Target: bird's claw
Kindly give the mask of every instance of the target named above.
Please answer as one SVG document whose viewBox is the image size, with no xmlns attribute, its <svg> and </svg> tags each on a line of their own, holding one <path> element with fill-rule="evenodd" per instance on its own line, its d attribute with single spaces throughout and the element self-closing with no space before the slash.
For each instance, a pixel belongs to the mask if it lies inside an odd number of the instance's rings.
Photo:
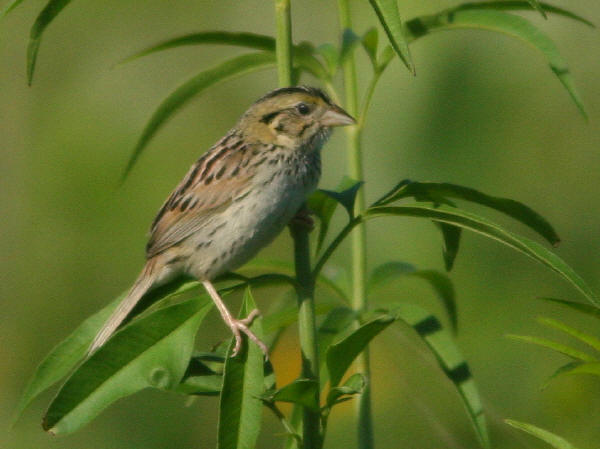
<svg viewBox="0 0 600 449">
<path fill-rule="evenodd" d="M 248 328 L 252 323 L 260 314 L 260 310 L 254 309 L 246 318 L 240 319 L 232 320 L 231 325 L 231 329 L 234 335 L 235 341 L 235 345 L 231 356 L 234 357 L 238 354 L 242 346 L 242 333 L 246 334 L 248 338 L 258 345 L 264 354 L 266 360 L 268 360 L 268 349 L 264 342 L 263 342 Z"/>
<path fill-rule="evenodd" d="M 309 232 L 313 230 L 315 226 L 314 220 L 311 216 L 311 211 L 306 207 L 302 207 L 296 214 L 292 219 L 290 223 L 291 227 L 299 227 L 308 230 Z"/>
</svg>

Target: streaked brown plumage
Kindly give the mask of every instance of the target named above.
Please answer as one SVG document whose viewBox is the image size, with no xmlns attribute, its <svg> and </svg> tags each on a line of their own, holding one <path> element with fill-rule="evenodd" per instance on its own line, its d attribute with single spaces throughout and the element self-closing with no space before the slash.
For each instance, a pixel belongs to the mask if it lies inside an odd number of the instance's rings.
<svg viewBox="0 0 600 449">
<path fill-rule="evenodd" d="M 354 120 L 338 106 L 334 104 L 318 89 L 307 87 L 292 87 L 275 90 L 262 97 L 247 110 L 236 125 L 192 166 L 179 185 L 162 206 L 151 227 L 151 236 L 146 249 L 147 263 L 131 290 L 98 334 L 90 348 L 90 353 L 105 343 L 146 291 L 164 283 L 183 273 L 194 276 L 202 282 L 236 338 L 235 355 L 241 346 L 241 333 L 245 333 L 267 353 L 267 348 L 247 327 L 258 312 L 254 311 L 244 320 L 234 320 L 210 281 L 222 273 L 238 268 L 278 235 L 298 211 L 308 195 L 316 188 L 321 172 L 320 150 L 330 134 L 331 127 L 353 124 Z"/>
</svg>

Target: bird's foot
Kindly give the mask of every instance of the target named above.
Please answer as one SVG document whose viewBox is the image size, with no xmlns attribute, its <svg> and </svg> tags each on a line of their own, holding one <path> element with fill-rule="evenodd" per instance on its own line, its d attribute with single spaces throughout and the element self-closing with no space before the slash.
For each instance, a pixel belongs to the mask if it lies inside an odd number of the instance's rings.
<svg viewBox="0 0 600 449">
<path fill-rule="evenodd" d="M 290 222 L 290 227 L 297 227 L 305 229 L 310 232 L 314 229 L 315 225 L 313 218 L 311 217 L 312 211 L 305 206 L 303 206 L 295 215 Z"/>
<path fill-rule="evenodd" d="M 253 321 L 260 315 L 260 311 L 258 309 L 254 309 L 246 318 L 240 319 L 232 319 L 228 324 L 235 338 L 235 345 L 232 353 L 232 357 L 235 357 L 241 349 L 242 345 L 242 333 L 246 334 L 248 338 L 258 345 L 264 354 L 266 359 L 268 360 L 268 349 L 264 342 L 261 341 L 249 328 Z"/>
</svg>

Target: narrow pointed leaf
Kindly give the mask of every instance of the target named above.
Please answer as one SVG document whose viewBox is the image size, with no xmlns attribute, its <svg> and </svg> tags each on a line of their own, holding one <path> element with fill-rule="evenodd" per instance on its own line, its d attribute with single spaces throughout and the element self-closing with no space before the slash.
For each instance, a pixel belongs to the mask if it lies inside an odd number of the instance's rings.
<svg viewBox="0 0 600 449">
<path fill-rule="evenodd" d="M 377 62 L 378 40 L 378 32 L 376 28 L 371 28 L 363 35 L 361 43 L 371 62 L 373 67 L 377 68 L 378 64 Z"/>
<path fill-rule="evenodd" d="M 409 326 L 412 327 L 429 348 L 446 375 L 456 388 L 468 413 L 481 445 L 487 449 L 490 445 L 486 422 L 478 390 L 467 363 L 459 350 L 450 333 L 443 328 L 439 320 L 427 311 L 412 304 L 398 303 L 390 308 L 389 313 Z"/>
<path fill-rule="evenodd" d="M 224 62 L 210 69 L 203 71 L 186 82 L 169 95 L 160 105 L 151 117 L 137 143 L 123 175 L 123 179 L 127 176 L 150 140 L 171 116 L 192 98 L 202 92 L 207 88 L 217 83 L 243 74 L 273 66 L 276 62 L 273 53 L 254 53 L 239 56 Z"/>
<path fill-rule="evenodd" d="M 29 86 L 32 84 L 33 77 L 39 48 L 42 36 L 48 26 L 57 16 L 72 0 L 50 0 L 37 17 L 30 31 L 30 38 L 27 51 L 27 73 Z M 16 5 L 9 6 L 9 10 L 16 6 Z"/>
<path fill-rule="evenodd" d="M 540 298 L 540 299 L 569 307 L 570 308 L 596 318 L 600 318 L 600 307 L 590 304 L 580 303 L 572 301 L 561 299 L 545 297 Z"/>
<path fill-rule="evenodd" d="M 438 227 L 442 234 L 443 242 L 442 253 L 446 271 L 451 271 L 457 256 L 460 245 L 460 241 L 462 233 L 461 228 L 444 223 L 438 222 L 434 222 Z"/>
<path fill-rule="evenodd" d="M 600 376 L 600 362 L 596 361 L 596 362 L 583 363 L 575 367 L 567 372 L 566 374 L 589 374 L 597 376 Z"/>
<path fill-rule="evenodd" d="M 322 57 L 325 62 L 329 75 L 332 76 L 335 74 L 339 65 L 339 61 L 340 55 L 338 49 L 333 45 L 329 43 L 325 43 L 317 47 L 317 51 Z"/>
<path fill-rule="evenodd" d="M 372 339 L 390 325 L 395 319 L 388 315 L 383 315 L 365 323 L 341 341 L 331 345 L 327 351 L 326 360 L 330 383 L 332 388 L 338 386 L 342 378 L 354 360 L 363 350 Z"/>
<path fill-rule="evenodd" d="M 318 348 L 320 365 L 320 375 L 321 389 L 323 389 L 329 380 L 329 371 L 327 368 L 327 359 L 326 355 L 329 348 L 334 340 L 339 339 L 342 334 L 350 329 L 352 324 L 356 319 L 356 313 L 351 309 L 347 307 L 339 307 L 330 311 L 318 328 L 317 333 Z"/>
<path fill-rule="evenodd" d="M 4 7 L 0 12 L 0 20 L 9 13 L 22 3 L 23 0 L 13 0 L 13 1 Z"/>
<path fill-rule="evenodd" d="M 264 388 L 264 378 L 263 355 L 261 349 L 253 342 L 244 337 L 242 348 L 235 357 L 231 357 L 235 341 L 232 337 L 225 365 L 223 384 L 220 401 L 217 449 L 231 449 L 254 448 L 260 429 L 262 413 L 262 402 L 260 398 Z M 240 315 L 244 317 L 257 307 L 249 289 L 247 289 L 245 295 Z M 258 338 L 262 338 L 262 327 L 261 318 L 257 318 L 250 327 Z"/>
<path fill-rule="evenodd" d="M 286 402 L 299 404 L 314 411 L 319 411 L 319 405 L 316 399 L 319 396 L 317 392 L 319 387 L 316 381 L 311 379 L 297 379 L 289 384 L 281 388 L 271 392 L 267 392 L 261 396 L 262 399 L 271 402 Z"/>
<path fill-rule="evenodd" d="M 395 278 L 405 276 L 420 278 L 428 282 L 434 290 L 441 301 L 449 317 L 453 331 L 457 330 L 457 319 L 455 295 L 453 284 L 447 276 L 434 270 L 418 270 L 412 265 L 402 262 L 389 262 L 376 267 L 371 274 L 367 286 L 367 290 L 370 295 L 378 288 Z"/>
<path fill-rule="evenodd" d="M 82 322 L 69 336 L 52 349 L 37 368 L 22 395 L 16 410 L 14 420 L 18 419 L 22 412 L 36 397 L 68 374 L 84 357 L 95 336 L 117 305 L 124 297 L 126 293 L 123 293 L 108 305 Z M 197 286 L 198 282 L 190 282 L 184 278 L 179 278 L 146 294 L 124 323 L 129 321 L 153 304 L 162 304 L 171 297 L 192 289 Z"/>
<path fill-rule="evenodd" d="M 308 207 L 319 219 L 319 235 L 317 241 L 317 252 L 319 252 L 326 237 L 331 219 L 334 213 L 338 203 L 344 207 L 351 218 L 354 218 L 354 207 L 357 193 L 363 183 L 344 176 L 336 191 L 319 189 L 310 196 L 307 203 Z"/>
<path fill-rule="evenodd" d="M 505 422 L 509 425 L 525 432 L 547 443 L 555 449 L 577 449 L 573 445 L 563 438 L 553 433 L 530 424 L 509 419 L 505 419 Z"/>
<path fill-rule="evenodd" d="M 345 177 L 340 186 L 340 191 L 319 190 L 342 205 L 346 210 L 351 220 L 354 217 L 354 210 L 357 193 L 363 183 L 362 181 L 356 181 Z"/>
<path fill-rule="evenodd" d="M 549 222 L 531 208 L 520 202 L 506 198 L 491 196 L 471 188 L 448 183 L 414 182 L 409 181 L 398 185 L 397 191 L 391 191 L 383 201 L 377 202 L 379 207 L 411 196 L 419 201 L 430 201 L 436 203 L 443 203 L 450 198 L 464 200 L 485 206 L 502 213 L 524 224 L 541 235 L 551 244 L 555 246 L 560 242 L 560 238 Z"/>
<path fill-rule="evenodd" d="M 596 358 L 584 352 L 563 344 L 559 343 L 539 337 L 508 334 L 507 337 L 533 344 L 550 349 L 563 354 L 577 360 L 588 362 L 593 362 L 597 360 Z"/>
<path fill-rule="evenodd" d="M 121 62 L 126 63 L 154 53 L 167 50 L 186 46 L 207 44 L 240 46 L 265 51 L 271 52 L 275 50 L 275 39 L 270 36 L 244 32 L 205 31 L 207 32 L 192 33 L 166 40 L 149 47 L 130 56 Z"/>
<path fill-rule="evenodd" d="M 342 65 L 353 52 L 356 47 L 361 43 L 361 38 L 353 31 L 349 29 L 344 29 L 342 36 L 342 44 L 340 49 L 339 64 Z"/>
<path fill-rule="evenodd" d="M 401 20 L 396 0 L 369 0 L 370 3 L 377 15 L 386 33 L 391 44 L 398 55 L 412 74 L 416 74 L 414 66 Z"/>
<path fill-rule="evenodd" d="M 568 374 L 572 370 L 582 364 L 583 362 L 578 361 L 574 361 L 566 364 L 558 368 L 543 384 L 540 389 L 543 390 L 547 388 L 551 381 L 560 376 L 564 374 Z"/>
<path fill-rule="evenodd" d="M 531 6 L 534 9 L 539 12 L 542 17 L 546 19 L 547 19 L 546 13 L 538 0 L 527 0 L 527 1 Z"/>
<path fill-rule="evenodd" d="M 174 390 L 179 393 L 190 395 L 215 396 L 221 393 L 223 378 L 222 373 L 215 371 L 206 364 L 204 357 L 194 356 L 190 361 L 188 366 L 180 383 Z M 214 356 L 212 353 L 210 359 L 224 362 L 224 358 Z"/>
<path fill-rule="evenodd" d="M 23 411 L 36 397 L 68 374 L 84 357 L 96 334 L 125 295 L 123 294 L 108 305 L 82 322 L 67 338 L 54 347 L 38 366 L 22 395 L 16 410 L 15 420 L 21 415 Z"/>
<path fill-rule="evenodd" d="M 438 14 L 416 18 L 406 23 L 407 37 L 409 42 L 436 31 L 456 29 L 481 29 L 503 33 L 520 39 L 530 44 L 541 52 L 546 58 L 551 69 L 567 91 L 580 112 L 587 118 L 587 114 L 567 64 L 554 43 L 547 35 L 529 21 L 522 17 L 496 10 L 487 10 L 475 8 L 471 9 L 462 8 L 446 10 Z"/>
<path fill-rule="evenodd" d="M 582 342 L 590 346 L 600 352 L 600 339 L 592 335 L 582 332 L 577 329 L 570 326 L 556 319 L 555 319 L 541 317 L 537 320 L 541 323 L 547 326 L 552 327 L 568 334 Z"/>
<path fill-rule="evenodd" d="M 450 9 L 450 11 L 465 10 L 471 10 L 484 9 L 517 11 L 524 10 L 524 11 L 531 10 L 531 5 L 529 0 L 509 0 L 505 1 L 491 1 L 472 3 L 464 3 L 455 7 Z M 594 24 L 586 19 L 570 11 L 557 7 L 551 5 L 547 3 L 537 1 L 545 13 L 550 13 L 574 20 L 594 28 Z"/>
<path fill-rule="evenodd" d="M 515 235 L 496 224 L 486 219 L 459 209 L 442 206 L 437 207 L 418 204 L 393 207 L 376 207 L 368 209 L 360 219 L 364 220 L 391 215 L 402 216 L 423 217 L 446 223 L 476 232 L 498 241 L 540 262 L 559 274 L 580 291 L 592 304 L 600 305 L 599 301 L 595 293 L 577 273 L 558 256 L 541 245 L 524 237 Z M 360 221 L 356 220 L 353 225 Z"/>
<path fill-rule="evenodd" d="M 363 374 L 357 373 L 348 378 L 346 382 L 342 385 L 331 389 L 328 394 L 326 402 L 326 406 L 330 408 L 340 402 L 350 399 L 350 396 L 360 394 L 363 392 L 366 385 L 366 380 Z"/>
<path fill-rule="evenodd" d="M 206 31 L 204 32 L 192 33 L 166 40 L 134 54 L 122 61 L 123 64 L 151 54 L 161 51 L 193 45 L 204 45 L 208 44 L 217 45 L 228 45 L 239 46 L 269 52 L 275 52 L 275 39 L 271 36 L 245 32 Z M 318 78 L 322 78 L 325 72 L 324 67 L 314 55 L 315 50 L 310 46 L 303 43 L 299 45 L 295 45 L 293 49 L 293 63 L 296 68 L 300 68 L 309 72 Z"/>
<path fill-rule="evenodd" d="M 194 337 L 201 321 L 213 305 L 197 298 L 182 303 L 160 309 L 154 313 L 133 322 L 119 332 L 80 366 L 67 381 L 51 404 L 44 418 L 43 427 L 51 433 L 71 433 L 88 422 L 114 401 L 148 387 L 167 389 L 174 388 L 178 385 L 187 367 L 193 347 Z"/>
</svg>

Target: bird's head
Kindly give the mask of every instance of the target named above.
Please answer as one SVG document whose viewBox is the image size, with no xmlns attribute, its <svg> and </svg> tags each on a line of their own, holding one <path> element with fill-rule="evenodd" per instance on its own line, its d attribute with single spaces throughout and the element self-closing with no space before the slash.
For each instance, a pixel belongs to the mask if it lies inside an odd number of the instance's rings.
<svg viewBox="0 0 600 449">
<path fill-rule="evenodd" d="M 335 104 L 319 89 L 311 87 L 300 86 L 277 89 L 267 94 L 254 103 L 244 115 L 238 124 L 238 128 L 244 130 L 247 137 L 257 139 L 264 143 L 271 143 L 294 149 L 301 149 L 305 151 L 310 151 L 319 149 L 329 135 L 332 127 L 351 125 L 355 123 L 354 119 L 340 107 Z"/>
</svg>

